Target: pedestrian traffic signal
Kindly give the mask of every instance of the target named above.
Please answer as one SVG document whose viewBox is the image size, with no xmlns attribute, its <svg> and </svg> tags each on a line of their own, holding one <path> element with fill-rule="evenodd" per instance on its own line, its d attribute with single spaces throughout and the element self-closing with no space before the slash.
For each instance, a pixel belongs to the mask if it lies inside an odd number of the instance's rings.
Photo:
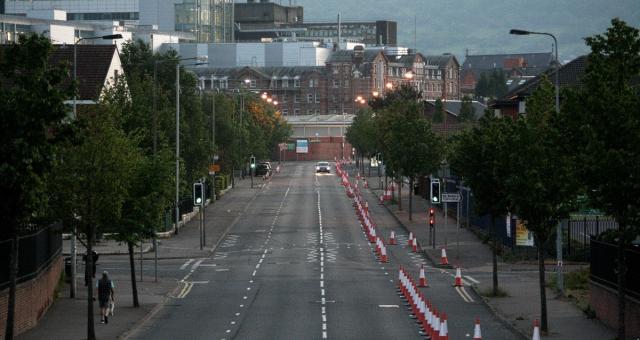
<svg viewBox="0 0 640 340">
<path fill-rule="evenodd" d="M 250 165 L 251 169 L 255 169 L 256 165 L 256 160 L 254 156 L 251 156 L 250 159 Z"/>
<path fill-rule="evenodd" d="M 435 223 L 435 210 L 434 208 L 430 208 L 429 211 L 429 225 L 432 229 L 434 227 Z"/>
<path fill-rule="evenodd" d="M 198 182 L 197 182 L 193 184 L 193 191 L 194 203 L 192 203 L 196 206 L 202 206 L 204 203 L 204 183 Z"/>
<path fill-rule="evenodd" d="M 439 204 L 441 203 L 440 196 L 440 183 L 439 179 L 436 178 L 431 180 L 430 190 L 431 198 L 431 203 L 434 204 Z"/>
</svg>

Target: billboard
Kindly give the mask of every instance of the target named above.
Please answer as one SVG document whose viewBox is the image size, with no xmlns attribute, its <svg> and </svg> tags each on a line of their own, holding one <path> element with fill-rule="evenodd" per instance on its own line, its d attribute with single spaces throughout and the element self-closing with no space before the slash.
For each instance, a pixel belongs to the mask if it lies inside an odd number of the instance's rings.
<svg viewBox="0 0 640 340">
<path fill-rule="evenodd" d="M 534 237 L 532 232 L 526 228 L 525 222 L 517 218 L 516 227 L 516 246 L 534 246 Z"/>
<path fill-rule="evenodd" d="M 296 153 L 308 153 L 308 140 L 304 139 L 300 139 L 296 140 Z"/>
</svg>

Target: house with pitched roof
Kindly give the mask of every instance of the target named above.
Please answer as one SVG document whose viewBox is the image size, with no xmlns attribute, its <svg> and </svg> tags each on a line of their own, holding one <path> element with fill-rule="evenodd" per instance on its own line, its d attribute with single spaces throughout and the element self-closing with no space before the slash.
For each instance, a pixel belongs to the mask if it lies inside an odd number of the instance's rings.
<svg viewBox="0 0 640 340">
<path fill-rule="evenodd" d="M 482 73 L 489 73 L 497 69 L 501 70 L 505 73 L 507 80 L 507 84 L 510 89 L 521 85 L 529 79 L 547 70 L 552 64 L 554 57 L 551 52 L 545 52 L 543 53 L 503 54 L 485 55 L 466 55 L 461 71 L 460 86 L 463 95 L 473 95 L 478 82 Z"/>
<path fill-rule="evenodd" d="M 526 112 L 526 98 L 532 94 L 538 87 L 544 75 L 552 82 L 554 82 L 556 73 L 558 71 L 558 82 L 561 89 L 566 87 L 579 86 L 581 82 L 581 79 L 585 72 L 587 64 L 587 56 L 581 56 L 556 69 L 549 69 L 533 78 L 516 87 L 510 91 L 503 97 L 489 103 L 489 107 L 495 110 L 497 115 L 515 117 Z"/>
</svg>

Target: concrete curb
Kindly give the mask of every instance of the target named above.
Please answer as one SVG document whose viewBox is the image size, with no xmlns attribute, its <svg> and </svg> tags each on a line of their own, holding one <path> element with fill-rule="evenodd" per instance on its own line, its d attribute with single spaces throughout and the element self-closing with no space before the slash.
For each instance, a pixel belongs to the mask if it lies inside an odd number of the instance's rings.
<svg viewBox="0 0 640 340">
<path fill-rule="evenodd" d="M 506 327 L 516 334 L 520 335 L 521 339 L 530 339 L 530 335 L 526 334 L 512 324 L 501 314 L 489 303 L 488 299 L 482 296 L 475 285 L 471 285 L 470 288 L 479 298 L 483 305 Z"/>
</svg>

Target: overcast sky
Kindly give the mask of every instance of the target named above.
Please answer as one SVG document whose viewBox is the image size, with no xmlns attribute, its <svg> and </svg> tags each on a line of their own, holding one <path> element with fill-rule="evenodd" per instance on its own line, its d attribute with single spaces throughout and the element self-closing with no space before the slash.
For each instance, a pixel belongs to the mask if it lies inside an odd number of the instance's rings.
<svg viewBox="0 0 640 340">
<path fill-rule="evenodd" d="M 305 7 L 304 21 L 335 20 L 339 12 L 345 20 L 393 20 L 398 22 L 398 39 L 400 44 L 409 47 L 414 47 L 414 19 L 415 21 L 415 39 L 418 50 L 426 54 L 455 53 L 463 62 L 466 49 L 471 54 L 484 54 L 538 52 L 552 51 L 552 38 L 540 36 L 514 36 L 507 33 L 512 28 L 516 28 L 553 33 L 558 38 L 560 58 L 565 61 L 589 52 L 582 38 L 605 32 L 613 17 L 619 17 L 634 27 L 640 27 L 640 0 L 438 0 L 297 0 L 292 2 Z M 288 0 L 275 1 L 288 6 Z"/>
</svg>

